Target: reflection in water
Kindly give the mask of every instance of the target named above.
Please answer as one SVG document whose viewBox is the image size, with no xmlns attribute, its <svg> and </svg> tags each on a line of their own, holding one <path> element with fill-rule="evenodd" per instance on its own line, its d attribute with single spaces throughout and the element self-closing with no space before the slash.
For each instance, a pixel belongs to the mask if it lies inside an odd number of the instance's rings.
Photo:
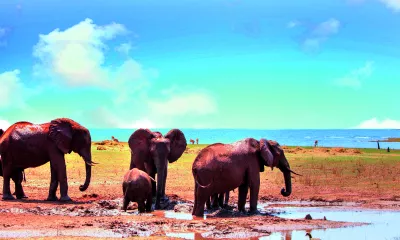
<svg viewBox="0 0 400 240">
<path fill-rule="evenodd" d="M 322 229 L 309 231 L 313 237 L 326 240 L 347 239 L 364 239 L 368 240 L 391 239 L 400 239 L 400 229 L 397 221 L 400 219 L 400 212 L 394 211 L 363 210 L 357 211 L 353 211 L 337 209 L 310 207 L 290 207 L 286 208 L 278 208 L 286 213 L 275 214 L 280 217 L 292 219 L 303 219 L 306 214 L 310 214 L 315 219 L 322 219 L 325 215 L 328 220 L 352 222 L 364 222 L 371 223 L 370 225 L 366 225 L 354 227 L 329 229 Z M 305 237 L 306 231 L 292 231 L 290 238 L 287 238 L 287 233 L 274 233 L 267 237 L 259 238 L 262 239 L 291 239 L 295 240 L 300 239 L 308 239 Z"/>
<path fill-rule="evenodd" d="M 191 215 L 193 214 L 189 213 L 186 213 L 170 211 L 155 211 L 151 213 L 158 217 L 162 217 L 175 219 L 186 220 L 206 220 L 206 215 L 203 216 L 205 217 L 196 217 Z"/>
</svg>

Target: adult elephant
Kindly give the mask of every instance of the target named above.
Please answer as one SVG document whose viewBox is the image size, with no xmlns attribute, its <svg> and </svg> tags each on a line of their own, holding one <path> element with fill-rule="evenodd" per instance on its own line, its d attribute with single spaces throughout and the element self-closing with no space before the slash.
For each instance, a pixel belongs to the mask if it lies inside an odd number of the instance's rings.
<svg viewBox="0 0 400 240">
<path fill-rule="evenodd" d="M 161 198 L 165 196 L 165 190 L 167 175 L 167 170 L 168 162 L 172 163 L 178 160 L 185 150 L 187 145 L 184 133 L 178 129 L 172 129 L 164 136 L 159 132 L 152 132 L 152 130 L 140 128 L 133 133 L 130 137 L 128 143 L 131 150 L 131 158 L 130 169 L 135 168 L 135 167 L 145 172 L 153 178 L 155 179 L 155 174 L 157 174 L 157 183 L 152 181 L 152 193 L 153 197 L 156 196 L 155 209 L 160 209 L 160 204 Z"/>
<path fill-rule="evenodd" d="M 257 211 L 257 204 L 260 185 L 260 172 L 264 172 L 264 165 L 272 168 L 277 167 L 283 172 L 286 188 L 281 190 L 281 194 L 286 197 L 290 195 L 292 191 L 291 178 L 291 172 L 294 173 L 291 169 L 282 149 L 277 142 L 264 139 L 258 141 L 253 138 L 247 138 L 231 144 L 225 144 L 219 143 L 213 144 L 201 150 L 195 159 L 192 166 L 192 172 L 195 182 L 195 201 L 192 215 L 199 216 L 204 216 L 204 203 L 213 195 L 219 193 L 223 193 L 239 187 L 238 208 L 239 211 L 244 211 L 245 204 L 248 191 L 250 187 L 250 212 Z"/>
<path fill-rule="evenodd" d="M 28 122 L 18 122 L 9 127 L 0 138 L 0 153 L 2 157 L 3 195 L 3 200 L 11 200 L 16 199 L 11 195 L 10 188 L 10 178 L 16 176 L 20 178 L 20 172 L 27 168 L 32 168 L 40 166 L 50 161 L 51 173 L 51 177 L 49 193 L 47 200 L 52 201 L 58 200 L 56 193 L 59 182 L 60 186 L 60 201 L 70 201 L 68 194 L 68 188 L 66 166 L 64 154 L 73 152 L 77 153 L 84 159 L 86 168 L 86 179 L 84 184 L 80 186 L 79 190 L 84 191 L 89 187 L 91 176 L 91 167 L 93 164 L 91 154 L 91 138 L 89 130 L 72 120 L 67 118 L 59 118 L 47 123 L 39 124 L 35 124 Z M 16 183 L 16 194 L 18 198 L 23 192 L 22 185 Z"/>
</svg>

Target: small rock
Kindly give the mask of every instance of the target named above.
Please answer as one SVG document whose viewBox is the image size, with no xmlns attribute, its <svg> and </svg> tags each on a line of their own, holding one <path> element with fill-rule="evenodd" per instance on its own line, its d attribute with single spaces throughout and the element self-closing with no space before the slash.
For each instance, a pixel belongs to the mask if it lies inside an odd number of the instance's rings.
<svg viewBox="0 0 400 240">
<path fill-rule="evenodd" d="M 306 220 L 312 220 L 312 218 L 310 214 L 307 214 L 305 217 Z"/>
</svg>

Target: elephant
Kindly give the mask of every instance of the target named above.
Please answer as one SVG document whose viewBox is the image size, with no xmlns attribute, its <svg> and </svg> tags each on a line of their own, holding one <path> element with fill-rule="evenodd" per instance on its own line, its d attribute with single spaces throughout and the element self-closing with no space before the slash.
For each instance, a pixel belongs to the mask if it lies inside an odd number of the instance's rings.
<svg viewBox="0 0 400 240">
<path fill-rule="evenodd" d="M 13 181 L 17 190 L 18 186 L 16 185 L 20 185 L 22 186 L 22 181 L 24 181 L 26 182 L 25 174 L 23 170 L 16 170 L 12 172 L 11 178 Z M 27 198 L 27 197 L 23 191 L 23 190 L 21 186 L 21 190 L 18 194 L 15 192 L 14 191 L 13 195 L 16 195 L 17 199 Z M 0 176 L 3 176 L 2 165 L 2 159 L 0 155 Z M 4 133 L 3 129 L 0 129 L 0 138 L 3 133 Z"/>
<path fill-rule="evenodd" d="M 11 195 L 10 188 L 10 178 L 15 177 L 15 172 L 22 171 L 27 168 L 34 168 L 50 162 L 51 174 L 49 193 L 46 200 L 51 201 L 72 201 L 68 194 L 68 188 L 66 166 L 64 155 L 73 152 L 78 153 L 83 159 L 85 163 L 86 177 L 84 184 L 79 187 L 80 191 L 84 191 L 89 187 L 91 176 L 91 168 L 96 163 L 92 161 L 91 150 L 91 136 L 89 130 L 71 119 L 67 118 L 58 118 L 49 122 L 41 124 L 35 124 L 28 122 L 17 122 L 10 126 L 0 138 L 0 153 L 2 157 L 3 195 L 3 200 L 14 200 L 15 198 Z M 23 195 L 22 185 L 16 182 L 16 193 L 17 197 Z M 57 198 L 56 193 L 59 183 L 60 185 L 60 199 Z M 18 173 L 18 179 L 20 179 L 20 173 Z"/>
<path fill-rule="evenodd" d="M 152 183 L 151 181 L 155 182 L 156 181 L 152 178 L 145 172 L 136 168 L 133 168 L 127 172 L 124 176 L 123 185 L 123 192 L 124 196 L 123 205 L 123 209 L 125 213 L 130 202 L 138 202 L 138 207 L 139 213 L 147 212 L 151 212 L 152 202 Z"/>
<path fill-rule="evenodd" d="M 291 173 L 298 174 L 291 170 L 283 150 L 276 141 L 261 139 L 259 141 L 253 138 L 245 138 L 245 139 L 229 144 L 216 143 L 208 146 L 199 152 L 192 165 L 192 172 L 195 182 L 195 193 L 194 195 L 195 201 L 192 215 L 200 217 L 204 215 L 204 207 L 205 203 L 213 194 L 222 193 L 232 190 L 239 187 L 238 206 L 238 211 L 244 211 L 245 203 L 249 187 L 250 189 L 250 212 L 256 212 L 260 185 L 260 172 L 264 172 L 264 165 L 272 168 L 276 167 L 280 169 L 284 175 L 286 190 L 283 188 L 280 193 L 286 197 L 292 193 Z"/>
<path fill-rule="evenodd" d="M 190 143 L 193 144 L 194 144 L 195 141 L 192 139 L 190 139 Z"/>
<path fill-rule="evenodd" d="M 165 198 L 165 192 L 168 162 L 172 163 L 176 161 L 181 157 L 187 146 L 185 135 L 180 129 L 172 129 L 164 136 L 159 132 L 153 132 L 149 129 L 139 128 L 130 137 L 128 143 L 131 150 L 131 158 L 130 169 L 135 168 L 135 167 L 145 172 L 150 176 L 155 179 L 155 174 L 157 174 L 156 182 L 152 182 L 152 197 L 156 196 L 155 209 L 159 209 L 161 208 L 160 204 L 161 198 Z"/>
<path fill-rule="evenodd" d="M 219 207 L 223 208 L 227 206 L 228 206 L 230 192 L 228 191 L 224 193 L 214 194 L 209 198 L 207 199 L 206 203 L 207 209 L 215 208 Z"/>
</svg>

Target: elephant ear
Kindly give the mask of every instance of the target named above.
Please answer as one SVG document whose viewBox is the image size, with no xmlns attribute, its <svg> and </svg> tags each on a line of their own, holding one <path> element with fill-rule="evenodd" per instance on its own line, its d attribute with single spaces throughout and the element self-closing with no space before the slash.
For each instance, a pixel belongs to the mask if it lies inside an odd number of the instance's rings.
<svg viewBox="0 0 400 240">
<path fill-rule="evenodd" d="M 151 131 L 148 129 L 139 128 L 130 137 L 128 141 L 129 146 L 133 154 L 143 157 L 146 161 L 149 157 L 150 151 L 150 139 L 154 138 L 155 134 Z"/>
<path fill-rule="evenodd" d="M 260 139 L 260 153 L 263 160 L 265 161 L 264 164 L 272 169 L 278 165 L 278 159 L 279 159 L 276 154 L 276 151 L 274 150 L 274 146 L 271 146 L 272 141 L 269 141 L 265 139 Z M 272 153 L 274 152 L 275 154 Z"/>
<path fill-rule="evenodd" d="M 65 121 L 61 121 L 60 119 L 55 119 L 50 122 L 48 137 L 51 139 L 55 142 L 57 147 L 65 154 L 67 153 L 71 153 L 72 149 L 71 146 L 73 131 L 70 123 Z"/>
<path fill-rule="evenodd" d="M 170 141 L 170 152 L 168 156 L 168 160 L 170 164 L 176 161 L 181 157 L 187 146 L 187 141 L 182 131 L 178 129 L 171 129 L 165 136 L 166 139 L 167 137 Z"/>
</svg>

